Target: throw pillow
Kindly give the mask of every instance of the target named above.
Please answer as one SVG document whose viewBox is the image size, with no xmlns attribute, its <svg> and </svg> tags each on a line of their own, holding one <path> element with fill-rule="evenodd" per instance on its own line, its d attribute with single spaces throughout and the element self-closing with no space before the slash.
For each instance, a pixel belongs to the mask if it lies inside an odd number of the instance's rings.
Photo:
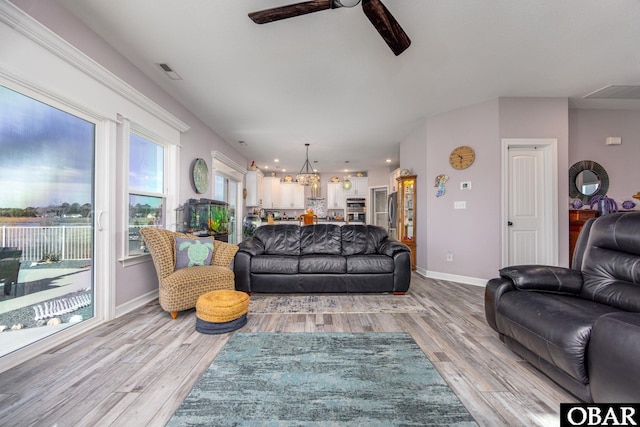
<svg viewBox="0 0 640 427">
<path fill-rule="evenodd" d="M 214 250 L 214 241 L 213 237 L 192 238 L 185 238 L 175 236 L 175 263 L 174 270 L 186 267 L 195 266 L 210 265 Z"/>
</svg>

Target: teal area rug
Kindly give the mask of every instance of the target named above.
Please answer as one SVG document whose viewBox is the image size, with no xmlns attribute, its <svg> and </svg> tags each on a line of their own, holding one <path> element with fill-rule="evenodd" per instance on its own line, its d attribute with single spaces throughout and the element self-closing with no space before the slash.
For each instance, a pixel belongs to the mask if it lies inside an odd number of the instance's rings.
<svg viewBox="0 0 640 427">
<path fill-rule="evenodd" d="M 405 333 L 236 333 L 229 340 L 170 420 L 167 426 L 436 426 L 476 426 L 475 421 L 409 334 Z"/>
</svg>

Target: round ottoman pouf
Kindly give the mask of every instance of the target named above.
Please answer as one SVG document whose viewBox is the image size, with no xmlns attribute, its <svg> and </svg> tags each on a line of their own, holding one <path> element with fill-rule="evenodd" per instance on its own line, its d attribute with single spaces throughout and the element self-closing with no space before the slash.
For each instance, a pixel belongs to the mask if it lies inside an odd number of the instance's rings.
<svg viewBox="0 0 640 427">
<path fill-rule="evenodd" d="M 207 334 L 220 334 L 230 332 L 244 326 L 247 322 L 247 316 L 249 304 L 249 295 L 243 292 L 232 290 L 215 290 L 199 297 L 196 304 L 196 331 Z"/>
</svg>

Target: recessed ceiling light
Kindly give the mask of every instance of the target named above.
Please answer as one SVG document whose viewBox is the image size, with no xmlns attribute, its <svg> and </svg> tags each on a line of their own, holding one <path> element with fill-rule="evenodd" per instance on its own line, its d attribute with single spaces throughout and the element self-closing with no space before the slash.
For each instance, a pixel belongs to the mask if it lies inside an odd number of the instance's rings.
<svg viewBox="0 0 640 427">
<path fill-rule="evenodd" d="M 390 159 L 386 159 L 386 163 L 391 163 L 392 160 Z"/>
<path fill-rule="evenodd" d="M 265 164 L 264 169 L 269 169 L 269 167 L 270 166 L 266 165 Z"/>
<path fill-rule="evenodd" d="M 286 169 L 282 169 L 283 172 L 286 172 Z"/>
<path fill-rule="evenodd" d="M 277 159 L 276 157 L 274 160 L 275 163 L 278 163 L 279 161 L 278 157 Z"/>
</svg>

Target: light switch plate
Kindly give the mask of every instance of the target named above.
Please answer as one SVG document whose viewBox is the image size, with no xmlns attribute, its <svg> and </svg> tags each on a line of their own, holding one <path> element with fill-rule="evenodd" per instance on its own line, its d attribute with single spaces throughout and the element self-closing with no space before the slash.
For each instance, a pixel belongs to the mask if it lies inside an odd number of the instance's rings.
<svg viewBox="0 0 640 427">
<path fill-rule="evenodd" d="M 472 188 L 471 183 L 470 181 L 466 182 L 461 182 L 460 185 L 460 190 L 470 190 Z"/>
<path fill-rule="evenodd" d="M 466 201 L 454 201 L 454 209 L 466 209 Z"/>
</svg>

